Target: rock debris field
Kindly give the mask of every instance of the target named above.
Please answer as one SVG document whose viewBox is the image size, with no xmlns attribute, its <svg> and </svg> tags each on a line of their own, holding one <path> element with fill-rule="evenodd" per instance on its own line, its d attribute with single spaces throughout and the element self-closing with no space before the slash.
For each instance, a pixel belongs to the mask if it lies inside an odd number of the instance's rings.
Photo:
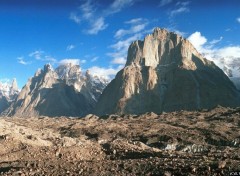
<svg viewBox="0 0 240 176">
<path fill-rule="evenodd" d="M 238 174 L 237 171 L 240 171 L 240 108 L 231 109 L 227 108 L 218 107 L 212 110 L 206 110 L 190 112 L 184 111 L 160 114 L 148 113 L 141 115 L 112 115 L 99 117 L 90 114 L 83 118 L 69 118 L 65 117 L 53 118 L 46 117 L 34 118 L 19 118 L 15 117 L 9 118 L 4 117 L 0 119 L 0 175 L 17 175 L 21 176 L 34 175 L 127 175 L 163 175 L 167 176 L 180 175 L 223 175 Z"/>
</svg>

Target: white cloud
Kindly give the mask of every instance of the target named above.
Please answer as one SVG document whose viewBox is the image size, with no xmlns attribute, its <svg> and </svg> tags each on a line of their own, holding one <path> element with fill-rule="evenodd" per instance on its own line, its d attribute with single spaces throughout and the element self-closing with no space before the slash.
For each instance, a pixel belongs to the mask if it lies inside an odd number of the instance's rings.
<svg viewBox="0 0 240 176">
<path fill-rule="evenodd" d="M 88 61 L 84 60 L 80 60 L 81 65 L 82 64 L 84 64 Z"/>
<path fill-rule="evenodd" d="M 105 15 L 108 15 L 113 14 L 119 12 L 124 8 L 128 7 L 134 4 L 134 0 L 115 0 L 110 6 L 109 8 L 105 10 Z"/>
<path fill-rule="evenodd" d="M 91 62 L 93 62 L 97 61 L 99 57 L 95 57 L 91 59 Z"/>
<path fill-rule="evenodd" d="M 124 22 L 127 24 L 134 24 L 142 22 L 144 19 L 142 18 L 135 18 L 133 19 L 132 19 L 128 21 Z"/>
<path fill-rule="evenodd" d="M 104 19 L 105 18 L 101 17 L 97 19 L 93 22 L 92 21 L 91 28 L 87 30 L 87 33 L 90 34 L 99 34 L 97 33 L 107 28 L 108 26 L 108 24 L 105 24 Z"/>
<path fill-rule="evenodd" d="M 98 14 L 96 4 L 94 4 L 92 0 L 86 0 L 79 8 L 79 12 L 72 12 L 70 15 L 70 19 L 74 21 L 75 23 L 79 24 L 84 21 L 88 25 L 87 29 L 82 30 L 84 31 L 88 34 L 93 34 L 91 35 L 97 34 L 101 31 L 107 28 L 108 24 L 105 23 L 105 17 Z"/>
<path fill-rule="evenodd" d="M 129 30 L 120 29 L 116 32 L 114 37 L 116 38 L 120 38 L 124 36 L 129 34 L 133 34 L 141 31 L 145 29 L 148 23 L 146 21 L 141 24 L 136 25 L 132 26 Z"/>
<path fill-rule="evenodd" d="M 28 56 L 31 58 L 33 58 L 39 61 L 48 62 L 52 63 L 53 64 L 57 62 L 57 60 L 53 57 L 49 55 L 45 55 L 47 54 L 43 51 L 41 50 L 37 50 L 33 52 L 31 52 Z"/>
<path fill-rule="evenodd" d="M 141 18 L 136 18 L 129 20 L 124 23 L 129 25 L 129 27 L 125 29 L 121 29 L 117 30 L 114 36 L 116 40 L 116 42 L 109 47 L 113 49 L 113 51 L 106 54 L 112 58 L 111 63 L 111 64 L 115 64 L 124 65 L 126 62 L 127 52 L 129 47 L 132 42 L 140 39 L 143 38 L 144 35 L 150 31 L 145 28 L 148 26 L 149 22 L 148 20 Z"/>
<path fill-rule="evenodd" d="M 205 36 L 201 35 L 201 33 L 200 32 L 196 32 L 192 34 L 191 34 L 188 39 L 190 40 L 195 47 L 203 56 L 212 61 L 223 70 L 225 71 L 225 73 L 229 75 L 227 70 L 231 69 L 231 76 L 236 77 L 240 77 L 240 45 L 234 46 L 216 47 L 217 44 L 222 41 L 223 37 L 218 38 L 220 39 L 215 39 L 209 42 L 207 42 L 207 40 Z"/>
<path fill-rule="evenodd" d="M 95 35 L 99 33 L 101 31 L 105 30 L 108 26 L 105 19 L 110 15 L 112 15 L 119 12 L 123 9 L 134 4 L 135 0 L 114 0 L 113 3 L 104 9 L 100 9 L 98 4 L 91 0 L 85 0 L 85 4 L 84 2 L 79 8 L 79 12 L 71 13 L 70 15 L 70 19 L 74 21 L 75 23 L 79 24 L 83 21 L 87 24 L 87 28 L 82 31 L 86 32 L 88 34 Z"/>
<path fill-rule="evenodd" d="M 95 8 L 94 5 L 93 5 L 91 0 L 86 0 L 86 2 L 80 6 L 80 10 L 82 11 L 82 17 L 87 20 L 92 18 L 94 15 L 95 14 L 93 14 L 95 10 L 93 9 Z"/>
<path fill-rule="evenodd" d="M 74 65 L 80 65 L 80 59 L 64 59 L 59 61 L 59 65 L 71 64 Z"/>
<path fill-rule="evenodd" d="M 35 51 L 30 53 L 29 56 L 29 57 L 33 57 L 37 60 L 41 60 L 42 58 L 43 53 L 44 55 L 44 51 L 38 50 Z"/>
<path fill-rule="evenodd" d="M 210 40 L 210 45 L 214 45 L 222 41 L 223 37 L 222 36 L 218 39 L 215 39 L 211 41 Z"/>
<path fill-rule="evenodd" d="M 65 59 L 61 60 L 57 63 L 60 65 L 70 64 L 74 65 L 78 65 L 86 63 L 86 60 L 74 59 Z"/>
<path fill-rule="evenodd" d="M 24 57 L 18 57 L 17 59 L 19 64 L 26 65 L 32 64 L 31 63 L 29 60 L 28 62 L 24 60 Z"/>
<path fill-rule="evenodd" d="M 94 66 L 88 69 L 89 71 L 92 75 L 96 75 L 107 79 L 111 79 L 115 76 L 117 72 L 123 68 L 123 65 L 121 65 L 116 68 L 110 68 L 112 67 L 106 68 L 102 67 Z"/>
<path fill-rule="evenodd" d="M 80 17 L 75 13 L 73 12 L 71 13 L 69 18 L 71 19 L 69 20 L 73 20 L 75 23 L 80 24 L 81 20 Z"/>
<path fill-rule="evenodd" d="M 238 19 L 237 17 L 237 22 L 240 23 L 240 16 Z"/>
<path fill-rule="evenodd" d="M 176 9 L 175 9 L 170 12 L 170 16 L 174 16 L 181 13 L 189 12 L 189 8 L 185 7 L 180 7 Z"/>
<path fill-rule="evenodd" d="M 188 38 L 188 39 L 193 45 L 197 50 L 201 52 L 203 49 L 204 48 L 202 48 L 205 43 L 206 45 L 207 39 L 203 36 L 202 36 L 200 32 L 196 31 L 195 33 L 191 34 Z"/>
<path fill-rule="evenodd" d="M 176 4 L 176 8 L 172 10 L 171 9 L 170 16 L 171 17 L 173 17 L 182 13 L 185 13 L 190 11 L 189 7 L 188 6 L 190 3 L 190 1 L 187 1 L 183 2 L 177 2 Z"/>
<path fill-rule="evenodd" d="M 41 60 L 49 62 L 53 63 L 56 63 L 57 61 L 54 57 L 48 56 L 44 56 L 44 59 Z"/>
<path fill-rule="evenodd" d="M 160 7 L 170 4 L 172 1 L 173 0 L 161 0 L 159 4 Z"/>
<path fill-rule="evenodd" d="M 68 51 L 70 51 L 74 49 L 75 47 L 75 45 L 71 45 L 73 44 L 69 45 L 68 45 L 66 49 Z"/>
<path fill-rule="evenodd" d="M 123 57 L 118 57 L 120 58 L 115 58 L 110 62 L 113 64 L 117 64 L 124 65 L 126 63 L 126 59 Z"/>
<path fill-rule="evenodd" d="M 142 36 L 142 34 L 138 33 L 134 35 L 133 36 L 126 39 L 125 40 L 121 40 L 116 43 L 110 46 L 114 49 L 120 51 L 120 50 L 127 51 L 127 50 L 129 46 L 132 42 L 141 38 Z"/>
<path fill-rule="evenodd" d="M 232 57 L 236 57 L 240 58 L 240 46 L 227 46 L 229 47 L 225 47 L 218 49 L 218 54 L 223 57 L 230 57 L 228 58 Z"/>
<path fill-rule="evenodd" d="M 176 6 L 186 6 L 190 4 L 190 1 L 183 1 L 185 2 L 178 1 L 176 4 Z"/>
</svg>

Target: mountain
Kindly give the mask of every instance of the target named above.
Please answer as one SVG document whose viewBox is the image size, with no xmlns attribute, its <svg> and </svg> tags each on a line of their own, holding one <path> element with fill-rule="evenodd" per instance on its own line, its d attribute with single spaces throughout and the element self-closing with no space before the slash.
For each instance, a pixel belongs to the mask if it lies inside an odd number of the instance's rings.
<svg viewBox="0 0 240 176">
<path fill-rule="evenodd" d="M 213 62 L 206 59 L 197 51 L 189 41 L 181 36 L 163 29 L 155 28 L 153 33 L 146 36 L 143 41 L 136 41 L 131 44 L 128 50 L 127 62 L 124 68 L 118 72 L 116 76 L 105 89 L 98 102 L 95 109 L 95 113 L 99 115 L 110 114 L 114 113 L 121 114 L 139 114 L 147 112 L 151 112 L 160 113 L 164 111 L 195 110 L 205 108 L 212 108 L 218 105 L 225 106 L 233 106 L 240 105 L 240 94 L 234 85 L 219 67 L 216 66 Z"/>
<path fill-rule="evenodd" d="M 43 69 L 38 70 L 32 78 L 28 80 L 27 84 L 23 88 L 19 94 L 15 102 L 11 104 L 11 107 L 7 110 L 6 114 L 9 116 L 30 117 L 31 116 L 48 116 L 52 117 L 59 116 L 83 116 L 91 112 L 95 106 L 98 99 L 103 90 L 106 86 L 108 82 L 104 80 L 97 77 L 94 77 L 87 72 L 84 75 L 81 71 L 79 65 L 67 64 L 63 64 L 58 67 L 54 70 L 50 64 L 46 64 Z"/>
<path fill-rule="evenodd" d="M 224 71 L 224 72 L 234 84 L 237 88 L 239 91 L 240 89 L 240 57 L 238 56 L 229 56 L 225 54 L 219 53 L 216 51 L 212 52 L 208 52 L 207 50 L 205 51 L 203 51 L 202 55 L 211 60 L 214 61 L 215 64 Z"/>
<path fill-rule="evenodd" d="M 14 78 L 12 82 L 13 83 L 7 83 L 9 82 L 3 83 L 0 82 L 0 113 L 7 109 L 10 105 L 11 102 L 14 101 L 19 93 L 19 92 L 16 79 Z"/>
<path fill-rule="evenodd" d="M 234 57 L 227 57 L 220 59 L 221 64 L 219 65 L 223 65 L 222 70 L 223 68 L 223 71 L 227 74 L 230 79 L 235 85 L 238 89 L 239 91 L 240 89 L 240 58 Z"/>
</svg>

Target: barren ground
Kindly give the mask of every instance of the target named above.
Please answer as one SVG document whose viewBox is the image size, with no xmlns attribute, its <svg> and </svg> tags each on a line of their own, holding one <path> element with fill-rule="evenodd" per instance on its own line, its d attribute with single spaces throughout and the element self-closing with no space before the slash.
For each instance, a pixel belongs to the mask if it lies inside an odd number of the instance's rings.
<svg viewBox="0 0 240 176">
<path fill-rule="evenodd" d="M 50 118 L 46 117 L 36 118 L 0 118 L 0 175 L 99 175 L 207 175 L 229 175 L 234 171 L 240 171 L 240 108 L 232 109 L 219 107 L 211 111 L 189 112 L 184 111 L 169 113 L 164 113 L 160 115 L 149 113 L 138 116 L 128 115 L 122 116 L 112 115 L 99 118 L 93 115 L 89 115 L 84 118 L 78 119 L 62 117 L 60 118 Z"/>
</svg>

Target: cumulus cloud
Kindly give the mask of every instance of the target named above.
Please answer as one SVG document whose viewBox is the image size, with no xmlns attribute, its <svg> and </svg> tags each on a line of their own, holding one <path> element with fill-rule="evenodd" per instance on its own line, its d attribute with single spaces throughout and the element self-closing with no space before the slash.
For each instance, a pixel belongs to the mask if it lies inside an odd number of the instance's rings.
<svg viewBox="0 0 240 176">
<path fill-rule="evenodd" d="M 106 79 L 112 79 L 116 74 L 116 73 L 124 67 L 125 66 L 121 65 L 116 68 L 110 68 L 112 67 L 106 68 L 102 67 L 94 66 L 88 69 L 92 75 L 96 75 L 102 77 Z"/>
<path fill-rule="evenodd" d="M 160 7 L 162 7 L 171 3 L 173 1 L 171 0 L 161 0 L 159 4 Z"/>
<path fill-rule="evenodd" d="M 87 29 L 82 30 L 84 31 L 88 34 L 95 35 L 104 30 L 108 27 L 109 24 L 107 24 L 105 19 L 110 15 L 112 15 L 119 12 L 123 9 L 132 5 L 136 1 L 132 0 L 114 0 L 109 6 L 104 9 L 100 9 L 96 2 L 94 4 L 94 1 L 90 0 L 85 0 L 85 2 L 79 7 L 79 11 L 70 13 L 70 19 L 76 23 L 80 25 L 83 21 L 84 22 L 88 25 Z"/>
<path fill-rule="evenodd" d="M 24 57 L 18 57 L 17 59 L 19 64 L 26 65 L 28 65 L 32 63 L 30 61 L 26 61 L 25 62 Z"/>
<path fill-rule="evenodd" d="M 233 57 L 237 57 L 240 58 L 240 46 L 227 46 L 229 47 L 225 47 L 218 49 L 218 54 L 223 57 L 227 57 L 229 58 L 235 56 Z"/>
<path fill-rule="evenodd" d="M 202 36 L 200 32 L 197 31 L 195 32 L 188 37 L 188 39 L 194 46 L 197 50 L 201 52 L 203 48 L 202 47 L 205 43 L 206 45 L 207 39 L 203 36 Z"/>
<path fill-rule="evenodd" d="M 66 49 L 68 51 L 70 51 L 74 49 L 75 47 L 75 45 L 71 45 L 73 44 L 69 45 L 68 45 Z"/>
</svg>

